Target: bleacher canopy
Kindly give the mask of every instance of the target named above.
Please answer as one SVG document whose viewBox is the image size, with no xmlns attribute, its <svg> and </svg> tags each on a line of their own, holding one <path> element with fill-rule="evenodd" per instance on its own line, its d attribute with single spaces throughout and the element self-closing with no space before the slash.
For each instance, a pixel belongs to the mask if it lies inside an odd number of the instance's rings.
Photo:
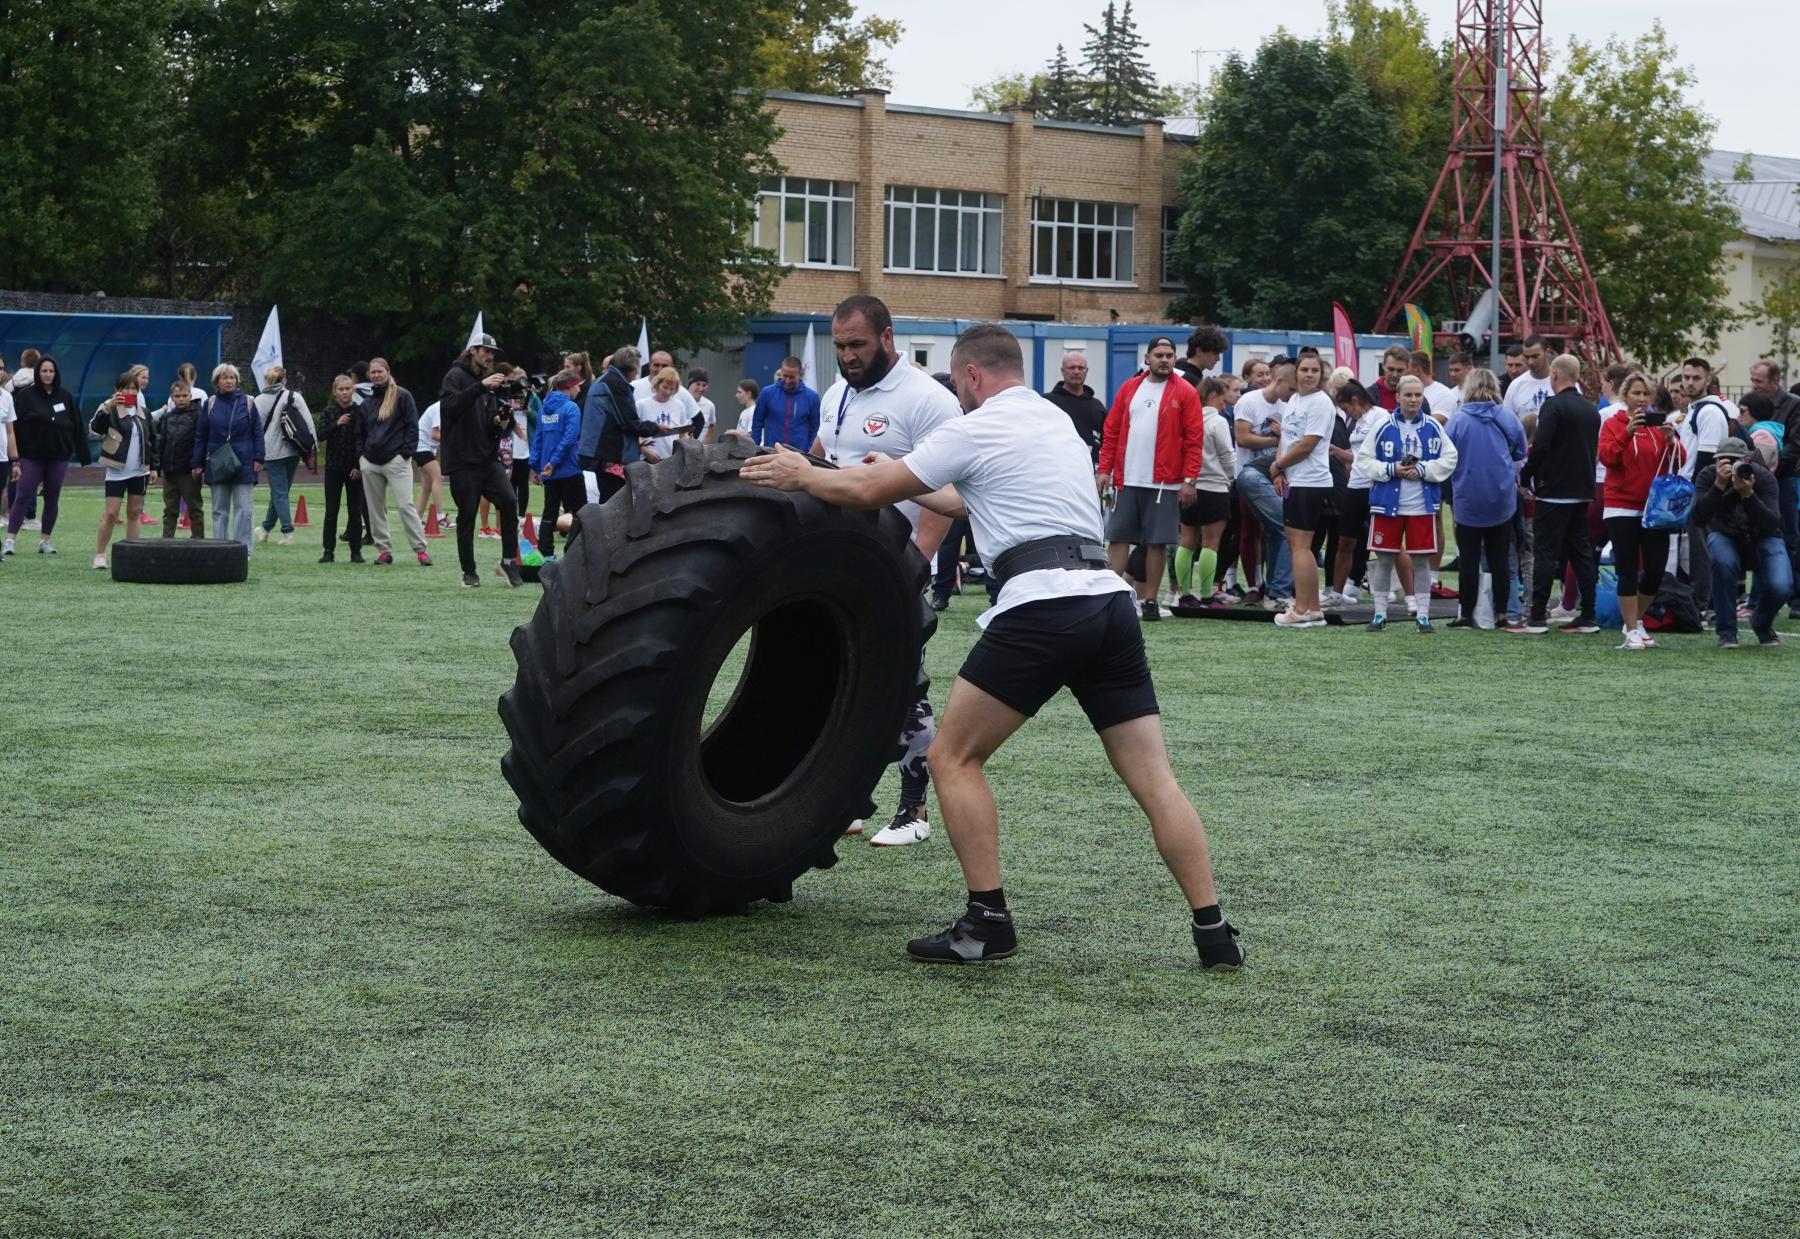
<svg viewBox="0 0 1800 1239">
<path fill-rule="evenodd" d="M 86 414 L 112 394 L 117 374 L 135 364 L 143 363 L 151 369 L 150 395 L 160 403 L 182 362 L 193 362 L 199 373 L 201 386 L 210 388 L 210 374 L 221 358 L 221 334 L 228 317 L 36 312 L 0 310 L 0 352 L 10 369 L 16 367 L 23 348 L 34 347 L 57 361 L 64 385 L 75 395 Z"/>
</svg>

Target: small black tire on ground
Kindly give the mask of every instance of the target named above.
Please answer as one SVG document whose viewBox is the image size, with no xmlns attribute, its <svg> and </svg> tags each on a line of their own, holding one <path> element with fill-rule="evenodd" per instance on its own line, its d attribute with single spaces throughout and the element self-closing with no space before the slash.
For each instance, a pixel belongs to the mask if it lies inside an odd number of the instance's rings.
<svg viewBox="0 0 1800 1239">
<path fill-rule="evenodd" d="M 158 584 L 226 584 L 244 582 L 248 576 L 249 549 L 235 540 L 179 538 L 146 538 L 115 541 L 108 551 L 113 581 Z"/>
<path fill-rule="evenodd" d="M 899 737 L 921 689 L 921 652 L 937 621 L 923 596 L 929 570 L 898 511 L 858 512 L 740 481 L 736 471 L 759 448 L 735 436 L 710 447 L 679 439 L 667 461 L 627 466 L 627 486 L 606 503 L 581 510 L 579 533 L 541 573 L 545 591 L 531 620 L 512 633 L 518 676 L 499 704 L 512 744 L 501 768 L 520 799 L 519 818 L 541 845 L 570 870 L 623 899 L 693 917 L 742 910 L 754 900 L 787 901 L 801 875 L 836 863 L 835 843 L 851 820 L 873 815 L 872 792 L 901 749 Z M 751 643 L 733 695 L 703 731 L 709 693 L 724 661 L 747 632 Z"/>
</svg>

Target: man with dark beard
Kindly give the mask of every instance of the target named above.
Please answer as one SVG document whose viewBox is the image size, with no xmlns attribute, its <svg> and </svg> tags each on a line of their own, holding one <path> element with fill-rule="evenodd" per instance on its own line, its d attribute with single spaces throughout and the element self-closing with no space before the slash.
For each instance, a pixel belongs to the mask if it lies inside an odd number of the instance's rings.
<svg viewBox="0 0 1800 1239">
<path fill-rule="evenodd" d="M 960 415 L 958 399 L 925 372 L 900 359 L 894 345 L 891 312 L 879 298 L 856 294 L 836 306 L 831 329 L 841 375 L 822 398 L 819 432 L 810 450 L 843 468 L 859 466 L 881 457 L 901 459 L 921 444 L 941 424 Z M 907 751 L 901 761 L 901 803 L 892 821 L 869 840 L 873 847 L 901 846 L 924 841 L 931 833 L 926 810 L 927 773 L 925 755 L 936 730 L 929 697 L 920 698 L 902 736 Z M 896 506 L 913 524 L 915 545 L 929 564 L 950 526 L 949 519 L 904 501 Z M 851 834 L 861 830 L 859 821 L 850 825 Z"/>
<path fill-rule="evenodd" d="M 486 334 L 474 337 L 444 378 L 440 388 L 442 438 L 440 459 L 457 507 L 456 532 L 464 589 L 481 585 L 473 550 L 480 502 L 485 498 L 500 515 L 502 540 L 501 574 L 515 589 L 524 583 L 519 567 L 517 499 L 510 482 L 509 467 L 500 460 L 500 441 L 511 434 L 513 416 L 496 392 L 508 379 L 493 367 L 498 344 Z"/>
</svg>

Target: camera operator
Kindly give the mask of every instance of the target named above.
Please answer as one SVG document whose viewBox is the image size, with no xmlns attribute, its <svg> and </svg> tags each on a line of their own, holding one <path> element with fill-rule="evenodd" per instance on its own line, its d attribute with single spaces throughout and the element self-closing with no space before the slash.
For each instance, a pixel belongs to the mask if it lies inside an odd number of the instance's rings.
<svg viewBox="0 0 1800 1239">
<path fill-rule="evenodd" d="M 524 407 L 525 383 L 495 369 L 496 340 L 486 333 L 474 337 L 441 382 L 441 460 L 457 510 L 456 533 L 464 589 L 480 586 L 474 551 L 479 505 L 485 498 L 500 515 L 502 543 L 501 572 L 514 588 L 524 583 L 518 565 L 518 509 L 508 470 L 501 458 L 502 439 L 510 443 L 515 409 Z"/>
<path fill-rule="evenodd" d="M 1749 566 L 1754 572 L 1751 627 L 1763 647 L 1781 644 L 1772 622 L 1792 590 L 1792 573 L 1783 538 L 1778 502 L 1779 485 L 1773 472 L 1751 459 L 1749 446 L 1743 439 L 1728 436 L 1717 445 L 1713 462 L 1698 475 L 1692 525 L 1705 529 L 1710 556 L 1715 623 L 1720 649 L 1737 649 L 1737 584 L 1742 570 Z"/>
</svg>

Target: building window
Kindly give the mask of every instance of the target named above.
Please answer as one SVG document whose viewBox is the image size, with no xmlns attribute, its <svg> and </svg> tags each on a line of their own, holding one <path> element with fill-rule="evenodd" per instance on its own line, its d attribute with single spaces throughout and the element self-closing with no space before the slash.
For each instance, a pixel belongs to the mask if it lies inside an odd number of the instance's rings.
<svg viewBox="0 0 1800 1239">
<path fill-rule="evenodd" d="M 1001 275 L 1002 196 L 962 191 L 890 186 L 886 192 L 887 249 L 885 267 L 893 271 L 988 275 Z"/>
<path fill-rule="evenodd" d="M 793 266 L 854 267 L 853 254 L 855 183 L 793 177 L 776 177 L 763 180 L 751 243 L 774 252 L 781 263 Z"/>
<path fill-rule="evenodd" d="M 1182 213 L 1181 207 L 1164 206 L 1162 210 L 1161 255 L 1161 283 L 1164 288 L 1182 288 L 1185 283 L 1173 266 L 1173 249 Z"/>
<path fill-rule="evenodd" d="M 1032 275 L 1035 279 L 1103 283 L 1133 283 L 1135 207 L 1129 205 L 1040 198 L 1033 200 L 1033 250 Z"/>
</svg>

